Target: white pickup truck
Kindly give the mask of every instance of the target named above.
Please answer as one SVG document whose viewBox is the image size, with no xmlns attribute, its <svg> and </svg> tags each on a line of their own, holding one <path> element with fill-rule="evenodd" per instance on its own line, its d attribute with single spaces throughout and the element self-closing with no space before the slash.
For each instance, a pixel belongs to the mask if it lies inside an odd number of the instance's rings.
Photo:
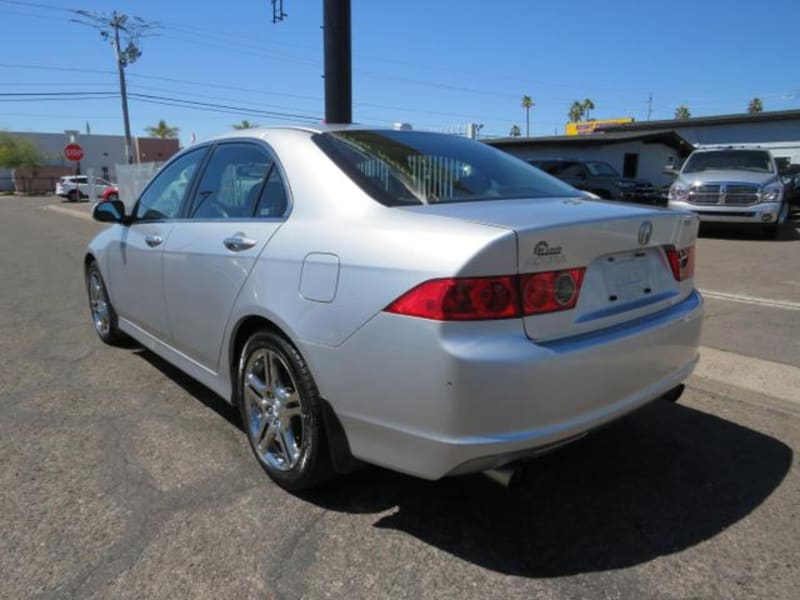
<svg viewBox="0 0 800 600">
<path fill-rule="evenodd" d="M 761 148 L 727 146 L 700 148 L 694 151 L 683 165 L 669 191 L 669 208 L 695 212 L 702 221 L 725 223 L 752 223 L 762 227 L 769 236 L 775 237 L 788 216 L 788 203 L 785 197 L 784 186 L 777 164 L 769 150 Z"/>
</svg>

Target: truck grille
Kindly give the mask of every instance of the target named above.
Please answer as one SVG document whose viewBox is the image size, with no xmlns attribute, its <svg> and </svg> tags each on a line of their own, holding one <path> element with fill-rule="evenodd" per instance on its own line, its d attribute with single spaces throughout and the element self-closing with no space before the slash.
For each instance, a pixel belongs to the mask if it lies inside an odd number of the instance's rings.
<svg viewBox="0 0 800 600">
<path fill-rule="evenodd" d="M 759 190 L 758 186 L 750 184 L 708 184 L 693 187 L 689 194 L 689 202 L 693 204 L 704 205 L 717 205 L 719 204 L 740 206 L 753 204 L 759 201 Z"/>
<path fill-rule="evenodd" d="M 727 184 L 725 191 L 725 204 L 730 205 L 747 205 L 755 203 L 759 200 L 758 191 L 758 187 L 753 185 L 739 184 Z"/>
<path fill-rule="evenodd" d="M 701 185 L 693 187 L 689 194 L 689 202 L 695 204 L 719 204 L 721 185 Z"/>
</svg>

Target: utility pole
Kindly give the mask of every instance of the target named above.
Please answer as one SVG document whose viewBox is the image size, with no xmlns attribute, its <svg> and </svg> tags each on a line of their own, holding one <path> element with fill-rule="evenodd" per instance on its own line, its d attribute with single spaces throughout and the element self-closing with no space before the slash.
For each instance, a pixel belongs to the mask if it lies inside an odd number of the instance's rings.
<svg viewBox="0 0 800 600">
<path fill-rule="evenodd" d="M 324 46 L 325 57 L 324 61 L 325 73 L 325 118 L 327 123 L 352 123 L 352 75 L 351 52 L 351 0 L 323 0 Z"/>
<path fill-rule="evenodd" d="M 351 48 L 351 0 L 323 0 L 324 69 L 325 93 L 325 123 L 352 123 L 352 71 Z M 273 15 L 273 23 L 278 23 L 288 16 L 284 10 L 283 0 L 271 0 Z"/>
<path fill-rule="evenodd" d="M 652 108 L 652 102 L 653 100 L 652 93 L 650 93 L 648 101 L 648 109 L 647 120 L 649 121 L 651 120 Z"/>
<path fill-rule="evenodd" d="M 128 63 L 123 57 L 122 51 L 120 45 L 120 28 L 122 27 L 120 16 L 115 12 L 113 13 L 112 26 L 114 29 L 114 48 L 117 61 L 120 90 L 124 124 L 126 163 L 133 164 L 133 153 L 129 114 L 125 73 L 125 68 Z"/>
<path fill-rule="evenodd" d="M 134 163 L 134 156 L 129 115 L 125 69 L 138 60 L 142 53 L 139 48 L 139 39 L 144 36 L 150 30 L 160 26 L 155 22 L 147 22 L 138 17 L 130 17 L 125 14 L 114 11 L 109 15 L 86 10 L 76 10 L 80 18 L 70 21 L 91 27 L 99 31 L 101 37 L 110 43 L 115 54 L 117 65 L 124 125 L 125 141 L 125 153 L 127 164 Z M 121 40 L 121 34 L 125 37 L 124 48 Z"/>
</svg>

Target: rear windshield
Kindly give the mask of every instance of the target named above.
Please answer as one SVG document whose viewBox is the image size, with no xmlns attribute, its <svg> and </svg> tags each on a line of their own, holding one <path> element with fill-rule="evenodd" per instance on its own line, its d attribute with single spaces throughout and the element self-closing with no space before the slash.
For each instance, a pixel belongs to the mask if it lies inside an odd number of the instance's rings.
<svg viewBox="0 0 800 600">
<path fill-rule="evenodd" d="M 545 174 L 521 160 L 484 144 L 456 136 L 429 132 L 353 130 L 318 134 L 312 138 L 340 168 L 377 201 L 390 206 L 461 202 L 484 200 L 574 196 L 582 194 L 570 186 Z"/>
<path fill-rule="evenodd" d="M 753 150 L 722 150 L 710 152 L 699 152 L 692 155 L 687 161 L 683 169 L 683 173 L 693 173 L 708 170 L 745 170 L 770 173 L 774 171 L 768 152 Z"/>
</svg>

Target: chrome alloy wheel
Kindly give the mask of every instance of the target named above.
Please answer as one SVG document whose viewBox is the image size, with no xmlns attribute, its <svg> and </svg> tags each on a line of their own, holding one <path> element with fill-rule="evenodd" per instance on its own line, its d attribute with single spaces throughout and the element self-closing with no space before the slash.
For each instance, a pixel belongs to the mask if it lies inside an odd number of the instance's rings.
<svg viewBox="0 0 800 600">
<path fill-rule="evenodd" d="M 111 328 L 111 318 L 107 296 L 99 273 L 95 270 L 90 273 L 88 286 L 89 290 L 90 306 L 94 326 L 98 334 L 102 337 L 108 336 Z"/>
<path fill-rule="evenodd" d="M 267 466 L 279 471 L 288 471 L 296 466 L 301 456 L 304 437 L 304 429 L 301 399 L 296 383 L 286 363 L 278 353 L 268 349 L 258 349 L 252 353 L 248 359 L 243 372 L 244 406 L 247 417 L 247 431 L 257 455 Z"/>
</svg>

